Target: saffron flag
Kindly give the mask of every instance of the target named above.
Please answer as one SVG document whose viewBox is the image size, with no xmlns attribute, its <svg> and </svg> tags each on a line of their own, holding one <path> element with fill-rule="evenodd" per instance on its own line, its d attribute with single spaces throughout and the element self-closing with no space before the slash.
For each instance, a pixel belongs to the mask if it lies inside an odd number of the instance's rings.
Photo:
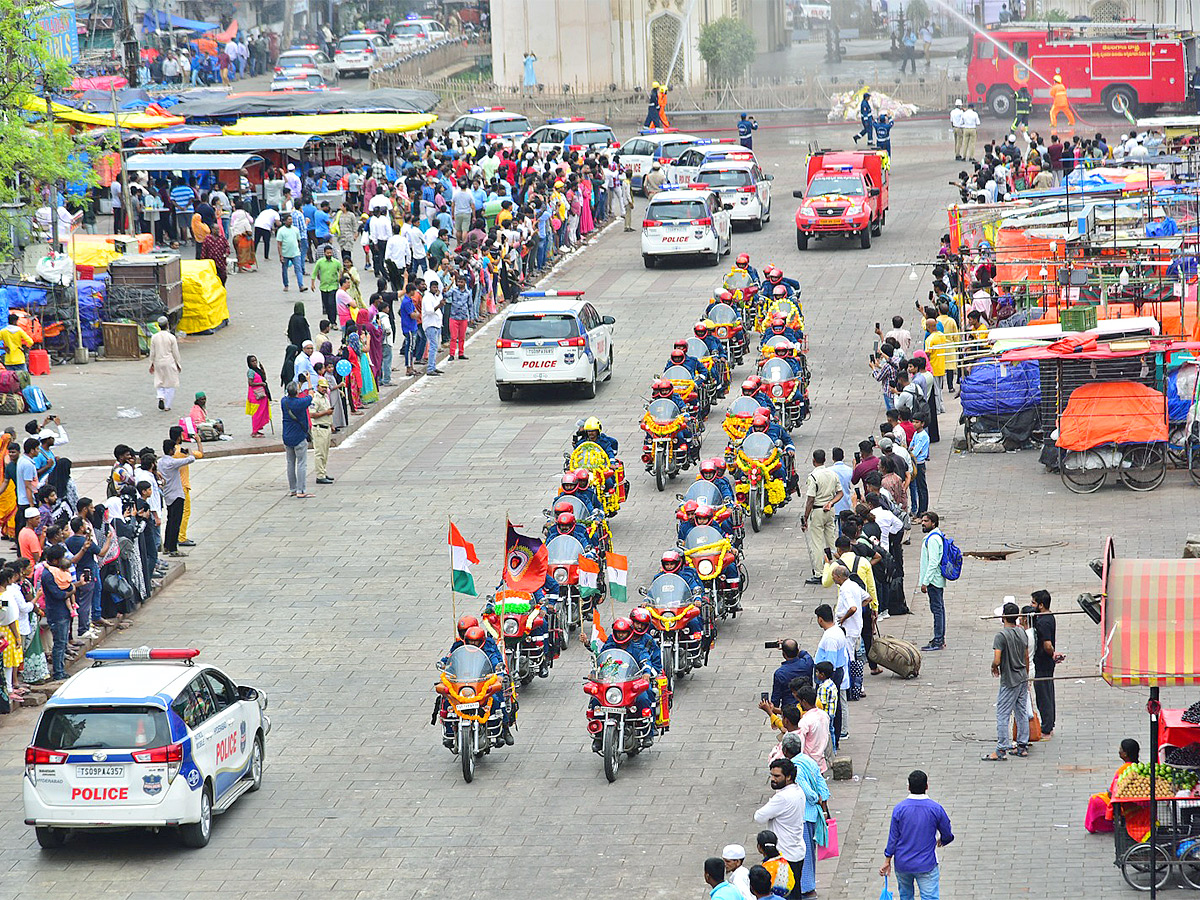
<svg viewBox="0 0 1200 900">
<path fill-rule="evenodd" d="M 627 600 L 627 578 L 628 562 L 625 556 L 609 552 L 607 556 L 607 576 L 609 591 L 609 595 L 614 601 L 623 602 Z"/>
<path fill-rule="evenodd" d="M 600 617 L 597 607 L 593 606 L 590 638 L 585 638 L 581 628 L 580 637 L 581 642 L 590 648 L 594 654 L 598 654 L 602 646 L 607 639 L 607 635 L 600 623 Z"/>
<path fill-rule="evenodd" d="M 578 559 L 580 595 L 586 598 L 599 593 L 599 563 L 584 555 L 580 555 Z"/>
<path fill-rule="evenodd" d="M 510 589 L 533 592 L 543 588 L 549 570 L 547 552 L 544 544 L 540 539 L 518 533 L 510 522 L 507 523 L 506 560 L 504 574 L 504 581 Z"/>
<path fill-rule="evenodd" d="M 454 524 L 450 522 L 448 539 L 450 547 L 452 568 L 452 591 L 473 596 L 478 596 L 470 566 L 480 562 L 473 544 L 465 540 Z"/>
</svg>

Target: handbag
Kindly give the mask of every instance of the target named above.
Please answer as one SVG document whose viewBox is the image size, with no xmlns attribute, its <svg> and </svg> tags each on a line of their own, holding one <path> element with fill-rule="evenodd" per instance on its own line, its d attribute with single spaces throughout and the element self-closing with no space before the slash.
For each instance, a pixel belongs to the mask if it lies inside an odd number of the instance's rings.
<svg viewBox="0 0 1200 900">
<path fill-rule="evenodd" d="M 1042 735 L 1040 723 L 1040 717 L 1036 711 L 1031 711 L 1029 718 L 1029 743 L 1038 742 L 1042 739 Z M 1015 743 L 1017 739 L 1017 725 L 1015 719 L 1012 723 L 1012 736 Z"/>
<path fill-rule="evenodd" d="M 837 824 L 837 820 L 832 818 L 827 820 L 827 827 L 828 831 L 827 842 L 824 846 L 820 845 L 817 846 L 817 857 L 818 861 L 834 858 L 839 855 Z"/>
<path fill-rule="evenodd" d="M 122 601 L 128 601 L 132 599 L 134 595 L 134 589 L 125 578 L 119 574 L 114 572 L 103 579 L 103 585 L 105 590 Z"/>
<path fill-rule="evenodd" d="M 887 875 L 884 878 L 884 884 L 882 888 L 879 900 L 893 900 L 893 895 L 889 888 Z"/>
</svg>

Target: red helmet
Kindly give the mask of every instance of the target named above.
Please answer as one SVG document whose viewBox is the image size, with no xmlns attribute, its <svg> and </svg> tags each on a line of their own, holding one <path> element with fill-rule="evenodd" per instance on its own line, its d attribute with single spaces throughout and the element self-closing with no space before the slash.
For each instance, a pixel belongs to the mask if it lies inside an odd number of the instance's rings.
<svg viewBox="0 0 1200 900">
<path fill-rule="evenodd" d="M 627 644 L 631 641 L 633 634 L 633 624 L 629 618 L 621 617 L 615 620 L 612 624 L 611 633 L 612 637 L 618 644 L 623 645 Z"/>
<path fill-rule="evenodd" d="M 769 421 L 771 417 L 771 412 L 767 407 L 761 406 L 755 410 L 755 416 L 761 416 L 766 417 Z"/>
<path fill-rule="evenodd" d="M 736 257 L 735 262 L 738 267 L 743 268 L 749 265 L 750 259 L 749 255 L 745 253 L 741 253 Z"/>
<path fill-rule="evenodd" d="M 752 429 L 756 431 L 765 431 L 768 427 L 770 423 L 769 417 L 760 413 L 755 415 L 752 420 Z"/>
<path fill-rule="evenodd" d="M 772 266 L 766 270 L 765 276 L 769 282 L 776 283 L 780 282 L 783 276 L 782 272 L 778 267 Z"/>
<path fill-rule="evenodd" d="M 741 388 L 744 396 L 753 396 L 757 391 L 760 384 L 752 378 L 748 378 L 742 383 Z"/>
<path fill-rule="evenodd" d="M 582 488 L 586 488 L 589 486 L 591 479 L 591 473 L 586 469 L 581 467 L 574 470 L 578 485 Z"/>
<path fill-rule="evenodd" d="M 665 397 L 670 398 L 674 391 L 673 386 L 669 380 L 663 378 L 659 378 L 654 381 L 652 385 L 652 396 L 656 398 L 661 397 Z"/>
<path fill-rule="evenodd" d="M 565 511 L 558 514 L 556 518 L 556 522 L 560 529 L 573 530 L 576 524 L 576 517 L 573 511 Z"/>
<path fill-rule="evenodd" d="M 724 476 L 727 468 L 726 463 L 723 457 L 715 457 L 713 460 L 718 476 Z"/>
<path fill-rule="evenodd" d="M 699 470 L 702 477 L 707 480 L 712 480 L 716 475 L 716 469 L 715 460 L 709 459 L 701 462 Z"/>
<path fill-rule="evenodd" d="M 457 623 L 457 632 L 460 639 L 464 638 L 465 634 L 469 629 L 479 627 L 479 621 L 475 616 L 467 614 L 460 617 Z"/>
<path fill-rule="evenodd" d="M 482 628 L 477 625 L 466 630 L 464 638 L 465 643 L 469 645 L 482 648 L 485 642 L 486 634 Z"/>
<path fill-rule="evenodd" d="M 772 291 L 772 296 L 776 298 L 786 298 L 788 295 L 787 287 L 781 284 L 777 284 Z"/>
<path fill-rule="evenodd" d="M 695 514 L 697 507 L 697 501 L 693 499 L 694 500 L 687 500 L 684 504 L 683 508 L 686 515 L 690 518 Z"/>
<path fill-rule="evenodd" d="M 708 329 L 704 322 L 697 322 L 693 328 L 694 333 L 697 337 L 702 338 L 706 337 L 708 334 Z"/>
<path fill-rule="evenodd" d="M 727 290 L 722 290 L 716 294 L 715 298 L 719 303 L 731 304 L 734 300 L 734 296 L 732 292 L 726 289 Z"/>
<path fill-rule="evenodd" d="M 561 480 L 561 486 L 564 493 L 574 493 L 578 485 L 578 480 L 574 471 L 568 471 L 563 473 Z"/>
<path fill-rule="evenodd" d="M 649 630 L 651 623 L 651 616 L 649 612 L 642 607 L 636 607 L 631 612 L 629 617 L 632 622 L 633 628 L 636 634 L 641 635 L 645 634 Z"/>
<path fill-rule="evenodd" d="M 677 348 L 671 350 L 670 359 L 673 364 L 682 364 L 685 359 L 686 355 L 684 350 Z"/>
<path fill-rule="evenodd" d="M 687 347 L 687 339 L 679 339 L 674 342 L 673 346 L 674 348 L 684 350 L 686 353 Z"/>
<path fill-rule="evenodd" d="M 570 511 L 574 512 L 574 508 L 570 502 L 565 500 L 560 500 L 553 506 L 553 512 L 556 516 L 560 513 Z"/>
<path fill-rule="evenodd" d="M 775 345 L 775 356 L 787 357 L 790 356 L 794 348 L 792 343 L 787 341 L 783 341 Z"/>
<path fill-rule="evenodd" d="M 677 550 L 672 549 L 664 552 L 661 558 L 661 565 L 664 572 L 677 572 L 683 563 L 683 555 Z"/>
<path fill-rule="evenodd" d="M 706 501 L 700 501 L 696 504 L 694 516 L 697 524 L 708 524 L 716 512 Z"/>
</svg>

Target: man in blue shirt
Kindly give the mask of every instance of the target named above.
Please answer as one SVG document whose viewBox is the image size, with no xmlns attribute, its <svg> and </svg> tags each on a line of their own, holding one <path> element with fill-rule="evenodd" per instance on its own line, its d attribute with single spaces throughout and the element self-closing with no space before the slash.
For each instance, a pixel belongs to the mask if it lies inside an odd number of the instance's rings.
<svg viewBox="0 0 1200 900">
<path fill-rule="evenodd" d="M 314 226 L 315 242 L 318 246 L 329 242 L 331 238 L 330 228 L 332 219 L 329 203 L 325 200 L 310 218 Z"/>
<path fill-rule="evenodd" d="M 842 497 L 834 506 L 832 511 L 836 518 L 843 512 L 851 509 L 851 501 L 853 497 L 853 491 L 851 482 L 853 470 L 844 460 L 844 450 L 840 447 L 834 447 L 831 452 L 833 463 L 829 468 L 837 476 L 842 492 Z"/>
<path fill-rule="evenodd" d="M 745 896 L 736 886 L 725 880 L 726 868 L 724 860 L 719 857 L 710 857 L 704 861 L 704 875 L 705 881 L 710 887 L 710 900 L 744 900 Z"/>
<path fill-rule="evenodd" d="M 939 872 L 936 848 L 946 846 L 954 840 L 948 815 L 942 806 L 927 796 L 928 777 L 922 770 L 915 770 L 908 775 L 909 796 L 893 808 L 888 840 L 885 849 L 885 862 L 879 871 L 882 877 L 889 876 L 894 866 L 898 884 L 900 900 L 914 900 L 914 882 L 923 900 L 939 900 Z"/>
<path fill-rule="evenodd" d="M 775 707 L 783 707 L 785 699 L 792 697 L 789 684 L 794 678 L 801 678 L 813 682 L 814 663 L 808 651 L 800 649 L 795 639 L 784 639 L 779 643 L 784 662 L 774 671 L 770 702 Z"/>
<path fill-rule="evenodd" d="M 910 501 L 913 519 L 918 517 L 927 509 L 929 497 L 926 476 L 926 466 L 930 453 L 930 438 L 925 429 L 924 415 L 917 414 L 912 417 L 916 429 L 908 447 L 914 466 L 913 478 L 910 487 Z"/>
<path fill-rule="evenodd" d="M 286 395 L 281 401 L 282 425 L 282 439 L 285 447 L 289 488 L 289 495 L 301 498 L 310 498 L 314 495 L 306 491 L 307 462 L 307 444 L 309 437 L 309 422 L 308 409 L 312 402 L 312 396 L 299 397 L 298 385 L 294 381 L 287 384 Z"/>
<path fill-rule="evenodd" d="M 740 145 L 748 149 L 752 149 L 753 143 L 753 132 L 757 130 L 759 126 L 754 117 L 742 112 L 737 127 Z"/>
</svg>

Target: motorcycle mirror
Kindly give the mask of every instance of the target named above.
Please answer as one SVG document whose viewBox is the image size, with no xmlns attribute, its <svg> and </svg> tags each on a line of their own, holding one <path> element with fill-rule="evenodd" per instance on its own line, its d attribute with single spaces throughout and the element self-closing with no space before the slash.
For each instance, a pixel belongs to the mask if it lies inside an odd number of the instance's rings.
<svg viewBox="0 0 1200 900">
<path fill-rule="evenodd" d="M 542 511 L 543 515 L 548 517 L 551 516 L 552 512 L 550 509 L 543 509 Z"/>
<path fill-rule="evenodd" d="M 436 670 L 440 672 L 444 672 L 446 667 L 446 663 L 440 660 L 435 665 Z"/>
<path fill-rule="evenodd" d="M 641 586 L 638 590 L 639 595 L 645 597 L 643 596 L 648 596 L 648 590 L 645 586 Z"/>
</svg>

